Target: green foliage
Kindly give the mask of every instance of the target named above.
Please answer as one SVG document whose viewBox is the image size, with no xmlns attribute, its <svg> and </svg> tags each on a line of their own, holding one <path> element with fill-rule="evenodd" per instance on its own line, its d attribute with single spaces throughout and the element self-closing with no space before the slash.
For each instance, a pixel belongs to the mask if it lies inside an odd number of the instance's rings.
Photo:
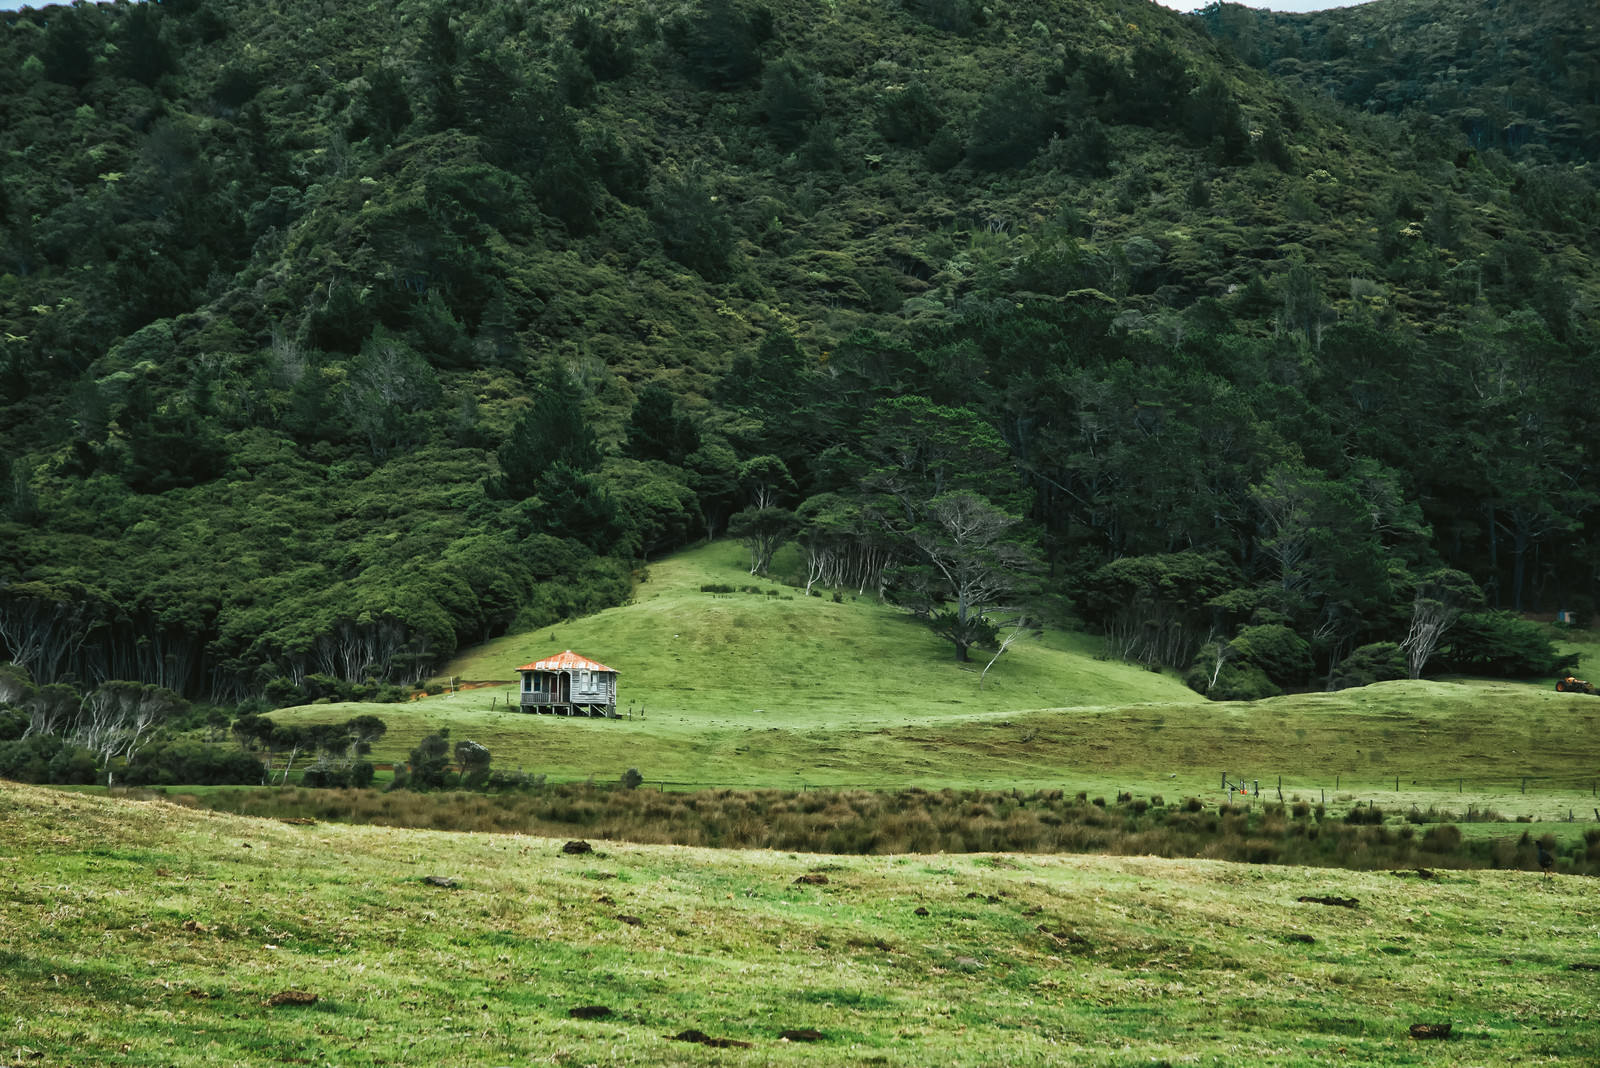
<svg viewBox="0 0 1600 1068">
<path fill-rule="evenodd" d="M 613 552 L 624 560 L 638 554 L 639 544 L 631 535 L 636 533 L 625 526 L 617 503 L 601 476 L 579 470 L 563 461 L 556 461 L 543 473 L 537 486 L 537 495 L 524 500 L 519 504 L 518 529 L 523 536 L 544 534 L 586 546 L 592 550 Z M 656 534 L 654 529 L 643 533 Z"/>
<path fill-rule="evenodd" d="M 888 87 L 877 100 L 877 128 L 886 140 L 913 148 L 926 147 L 946 125 L 947 119 L 944 109 L 928 82 L 921 78 L 912 78 L 905 85 Z"/>
<path fill-rule="evenodd" d="M 1358 647 L 1336 666 L 1330 678 L 1330 689 L 1343 689 L 1406 678 L 1408 673 L 1405 654 L 1396 642 L 1379 642 Z"/>
<path fill-rule="evenodd" d="M 489 779 L 492 760 L 491 752 L 485 747 L 471 740 L 458 740 L 454 746 L 454 756 L 460 777 L 460 782 L 463 787 L 469 789 L 481 789 Z"/>
<path fill-rule="evenodd" d="M 1212 700 L 1225 701 L 1250 701 L 1276 696 L 1283 692 L 1263 668 L 1240 657 L 1229 657 L 1226 649 L 1221 654 L 1226 658 L 1219 668 L 1217 661 L 1219 653 L 1216 643 L 1206 643 L 1199 651 L 1193 664 L 1184 674 L 1184 684 Z"/>
<path fill-rule="evenodd" d="M 742 542 L 749 551 L 750 557 L 749 573 L 753 575 L 765 575 L 777 550 L 783 546 L 799 527 L 794 512 L 780 507 L 767 506 L 747 508 L 733 515 L 729 522 L 728 533 Z"/>
<path fill-rule="evenodd" d="M 711 192 L 709 184 L 697 174 L 665 174 L 651 182 L 650 213 L 663 249 L 669 257 L 696 272 L 709 281 L 723 281 L 729 276 L 734 235 L 732 223 L 719 198 Z"/>
<path fill-rule="evenodd" d="M 1051 103 L 1042 91 L 1024 77 L 1018 76 L 996 84 L 984 98 L 974 120 L 968 146 L 968 157 L 976 167 L 994 170 L 1018 167 L 1031 160 L 1048 138 L 1055 121 Z"/>
<path fill-rule="evenodd" d="M 1494 612 L 1470 612 L 1461 616 L 1449 632 L 1446 645 L 1439 658 L 1445 670 L 1469 674 L 1513 678 L 1558 677 L 1569 673 L 1577 667 L 1577 655 L 1561 655 L 1546 627 L 1508 611 Z"/>
<path fill-rule="evenodd" d="M 0 653 L 28 659 L 39 679 L 128 677 L 228 703 L 267 690 L 275 700 L 335 699 L 414 681 L 463 643 L 627 599 L 629 562 L 720 532 L 739 509 L 820 503 L 798 534 L 805 564 L 860 592 L 889 588 L 930 617 L 948 609 L 910 538 L 939 494 L 968 488 L 1021 519 L 1066 592 L 1102 627 L 1121 612 L 1136 659 L 1186 668 L 1206 636 L 1254 618 L 1312 638 L 1319 669 L 1359 644 L 1407 638 L 1413 577 L 1443 565 L 1470 575 L 1492 608 L 1541 609 L 1583 601 L 1595 567 L 1580 532 L 1599 495 L 1588 404 L 1595 391 L 1596 224 L 1594 108 L 1581 77 L 1596 43 L 1569 0 L 1523 17 L 1443 0 L 1426 34 L 1412 11 L 1373 6 L 1304 20 L 1217 6 L 1196 17 L 1067 7 L 1041 12 L 938 0 L 841 10 L 711 0 L 676 11 L 423 7 L 393 19 L 333 6 L 86 5 L 16 15 L 4 44 L 9 122 L 0 125 L 0 431 L 1 610 L 24 621 Z M 1223 571 L 1208 602 L 1162 617 L 1132 582 L 1116 606 L 1089 579 L 1102 565 L 1184 552 L 1216 560 Z M 1537 652 L 1500 634 L 1472 671 L 1535 664 Z M 1192 32 L 1203 25 L 1259 71 L 1245 71 Z M 746 479 L 769 456 L 787 479 Z M 38 582 L 70 601 L 15 596 Z M 523 553 L 572 563 L 541 571 Z"/>
<path fill-rule="evenodd" d="M 614 81 L 627 75 L 634 67 L 637 57 L 627 34 L 615 27 L 606 25 L 587 10 L 580 10 L 575 16 L 567 34 L 572 45 L 581 55 L 590 72 L 600 81 Z"/>
<path fill-rule="evenodd" d="M 401 786 L 415 790 L 439 789 L 451 784 L 457 778 L 451 771 L 451 751 L 448 728 L 441 728 L 424 737 L 410 753 L 406 776 L 403 781 L 397 773 L 394 784 L 397 788 Z"/>
<path fill-rule="evenodd" d="M 801 143 L 810 127 L 823 112 L 822 81 L 796 59 L 787 56 L 776 63 L 767 66 L 763 72 L 759 106 L 768 130 L 778 148 L 790 149 Z"/>
<path fill-rule="evenodd" d="M 513 500 L 524 500 L 537 494 L 546 483 L 546 477 L 557 465 L 580 476 L 589 474 L 600 466 L 601 454 L 597 439 L 582 409 L 571 392 L 551 386 L 541 386 L 534 391 L 530 403 L 497 451 L 500 473 L 488 481 L 486 489 L 490 496 Z"/>
<path fill-rule="evenodd" d="M 1576 32 L 1572 17 L 1582 10 L 1581 0 L 1567 0 L 1531 8 L 1489 9 L 1460 0 L 1449 0 L 1424 11 L 1360 11 L 1353 18 L 1302 23 L 1267 11 L 1210 6 L 1199 20 L 1213 36 L 1252 67 L 1272 67 L 1293 87 L 1334 86 L 1343 104 L 1372 114 L 1390 114 L 1400 111 L 1429 116 L 1475 149 L 1573 160 L 1594 140 L 1597 119 L 1591 108 L 1565 109 L 1558 101 L 1570 100 L 1585 80 L 1579 72 L 1593 67 L 1597 51 L 1592 35 Z M 1514 94 L 1511 87 L 1529 84 L 1530 75 L 1541 88 L 1536 93 Z M 1534 58 L 1525 62 L 1505 62 L 1509 49 Z M 1434 32 L 1428 38 L 1416 32 L 1424 24 Z M 1556 112 L 1569 121 L 1555 124 Z"/>
<path fill-rule="evenodd" d="M 36 734 L 23 739 L 0 742 L 0 778 L 35 784 L 81 785 L 97 782 L 99 777 L 98 762 L 92 752 L 61 737 Z"/>
<path fill-rule="evenodd" d="M 1086 618 L 1104 629 L 1113 652 L 1123 659 L 1187 669 L 1210 628 L 1216 600 L 1238 583 L 1230 564 L 1214 555 L 1189 552 L 1124 558 L 1099 567 L 1089 576 L 1082 600 Z"/>
<path fill-rule="evenodd" d="M 1303 685 L 1309 678 L 1313 667 L 1310 643 L 1287 627 L 1279 623 L 1243 627 L 1230 642 L 1238 658 L 1244 663 L 1258 668 L 1278 686 L 1291 687 Z"/>
<path fill-rule="evenodd" d="M 986 9 L 971 0 L 902 0 L 902 5 L 906 10 L 936 29 L 959 35 L 969 34 L 986 23 Z"/>
<path fill-rule="evenodd" d="M 690 76 L 710 89 L 731 90 L 749 82 L 762 71 L 761 46 L 773 36 L 772 16 L 768 9 L 758 6 L 747 13 L 730 0 L 706 0 L 692 13 L 685 13 L 664 28 L 664 37 L 680 54 Z"/>
<path fill-rule="evenodd" d="M 128 786 L 196 785 L 261 785 L 265 774 L 261 759 L 240 749 L 184 743 L 151 744 L 118 771 L 117 780 Z"/>
<path fill-rule="evenodd" d="M 701 448 L 701 439 L 693 420 L 681 411 L 678 399 L 670 391 L 658 384 L 651 384 L 641 392 L 635 404 L 626 430 L 625 453 L 635 459 L 660 461 L 680 468 L 687 458 Z"/>
</svg>

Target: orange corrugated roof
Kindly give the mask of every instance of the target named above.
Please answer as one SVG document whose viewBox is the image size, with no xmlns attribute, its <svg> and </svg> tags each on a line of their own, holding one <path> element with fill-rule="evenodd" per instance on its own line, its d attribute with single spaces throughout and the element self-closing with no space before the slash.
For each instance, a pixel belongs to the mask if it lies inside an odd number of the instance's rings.
<svg viewBox="0 0 1600 1068">
<path fill-rule="evenodd" d="M 575 653 L 569 649 L 555 656 L 546 658 L 517 668 L 518 671 L 555 671 L 581 669 L 616 673 L 616 669 L 611 668 Z"/>
</svg>

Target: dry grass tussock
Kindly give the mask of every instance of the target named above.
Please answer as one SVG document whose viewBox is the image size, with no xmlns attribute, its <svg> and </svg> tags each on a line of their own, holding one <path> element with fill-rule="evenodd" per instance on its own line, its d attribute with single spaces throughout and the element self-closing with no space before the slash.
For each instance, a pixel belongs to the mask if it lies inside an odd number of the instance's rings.
<svg viewBox="0 0 1600 1068">
<path fill-rule="evenodd" d="M 1193 797 L 1172 803 L 1123 795 L 1114 803 L 1048 790 L 835 791 L 713 790 L 684 794 L 574 784 L 504 795 L 294 789 L 238 791 L 176 798 L 181 802 L 255 816 L 443 830 L 602 838 L 607 840 L 729 849 L 767 849 L 849 855 L 998 852 L 1139 855 L 1365 869 L 1421 867 L 1538 869 L 1537 845 L 1531 834 L 1467 838 L 1451 823 L 1419 828 L 1412 820 L 1391 820 L 1379 809 L 1357 806 L 1342 815 L 1305 805 L 1227 803 L 1211 807 Z M 1600 829 L 1558 851 L 1557 870 L 1573 874 L 1600 874 Z"/>
</svg>

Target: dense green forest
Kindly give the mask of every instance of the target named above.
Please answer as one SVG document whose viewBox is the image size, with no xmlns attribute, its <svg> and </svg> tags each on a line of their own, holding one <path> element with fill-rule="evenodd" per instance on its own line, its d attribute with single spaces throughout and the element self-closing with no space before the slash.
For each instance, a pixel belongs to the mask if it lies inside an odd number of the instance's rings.
<svg viewBox="0 0 1600 1068">
<path fill-rule="evenodd" d="M 711 535 L 743 538 L 757 570 L 798 545 L 796 581 L 880 595 L 926 618 L 959 655 L 1003 641 L 1009 627 L 1072 622 L 1104 630 L 1117 654 L 1186 672 L 1216 697 L 1436 670 L 1526 673 L 1553 667 L 1510 613 L 1594 609 L 1597 557 L 1584 529 L 1596 505 L 1600 205 L 1597 28 L 1581 2 L 1389 0 L 1316 16 L 1273 16 L 1223 4 L 1186 17 L 1141 0 L 901 0 L 897 3 L 701 0 L 673 5 L 171 0 L 0 12 L 0 650 L 40 685 L 135 681 L 208 702 L 376 696 L 424 678 L 460 646 L 627 600 L 636 569 L 655 555 Z"/>
</svg>

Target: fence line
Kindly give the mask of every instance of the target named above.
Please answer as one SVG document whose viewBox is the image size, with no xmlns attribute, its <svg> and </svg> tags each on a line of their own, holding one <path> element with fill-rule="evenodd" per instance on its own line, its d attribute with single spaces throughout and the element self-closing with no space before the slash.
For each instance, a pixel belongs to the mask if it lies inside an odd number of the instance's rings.
<svg viewBox="0 0 1600 1068">
<path fill-rule="evenodd" d="M 1293 781 L 1286 784 L 1281 774 L 1266 779 L 1243 776 L 1235 777 L 1233 772 L 1223 771 L 1219 788 L 1225 792 L 1241 792 L 1256 795 L 1277 794 L 1286 789 L 1302 792 L 1313 790 L 1332 791 L 1336 793 L 1409 792 L 1464 793 L 1468 777 L 1418 778 L 1392 773 L 1379 777 L 1334 773 L 1332 783 Z M 1587 794 L 1600 799 L 1600 776 L 1558 776 L 1529 774 L 1489 778 L 1472 778 L 1473 793 L 1504 792 L 1528 793 L 1530 787 L 1545 793 L 1556 791 Z"/>
</svg>

